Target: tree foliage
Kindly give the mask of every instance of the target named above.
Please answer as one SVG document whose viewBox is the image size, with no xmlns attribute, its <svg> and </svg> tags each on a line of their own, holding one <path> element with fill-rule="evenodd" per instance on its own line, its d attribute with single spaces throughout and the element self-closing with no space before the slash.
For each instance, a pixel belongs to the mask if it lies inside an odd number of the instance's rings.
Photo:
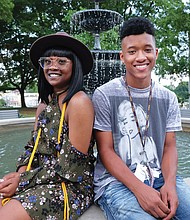
<svg viewBox="0 0 190 220">
<path fill-rule="evenodd" d="M 1 0 L 0 5 L 0 21 L 10 22 L 12 20 L 13 16 L 12 17 L 12 12 L 14 5 L 12 1 L 13 0 Z"/>
<path fill-rule="evenodd" d="M 178 98 L 179 103 L 180 103 L 182 106 L 184 102 L 188 102 L 189 95 L 188 88 L 188 82 L 180 82 L 178 86 L 174 89 L 174 91 Z"/>
<path fill-rule="evenodd" d="M 46 34 L 54 33 L 60 31 L 65 31 L 72 34 L 87 45 L 91 50 L 94 44 L 94 38 L 92 34 L 87 32 L 73 33 L 70 31 L 72 30 L 70 21 L 73 14 L 78 11 L 86 9 L 94 9 L 95 5 L 94 1 L 80 0 L 7 0 L 2 0 L 0 4 L 0 25 L 1 31 L 0 54 L 0 60 L 3 64 L 0 70 L 0 87 L 2 90 L 7 89 L 18 89 L 21 94 L 21 102 L 23 107 L 25 107 L 24 92 L 28 87 L 33 87 L 37 80 L 37 72 L 32 66 L 29 59 L 29 49 L 31 45 L 37 38 Z M 190 18 L 189 14 L 190 10 L 190 4 L 183 5 L 182 0 L 168 0 L 135 0 L 104 0 L 99 3 L 101 9 L 113 10 L 121 14 L 125 20 L 133 16 L 143 16 L 148 18 L 156 25 L 157 31 L 157 44 L 160 49 L 160 55 L 157 64 L 156 73 L 162 75 L 175 73 L 179 76 L 189 74 L 189 52 L 190 42 L 189 38 Z M 114 29 L 100 34 L 102 49 L 107 50 L 120 50 L 120 45 L 118 38 L 119 26 Z M 7 10 L 3 10 L 6 5 Z"/>
<path fill-rule="evenodd" d="M 157 74 L 164 76 L 164 75 L 168 74 L 172 75 L 176 74 L 179 78 L 185 75 L 189 75 L 189 32 L 190 28 L 189 24 L 190 20 L 189 11 L 190 9 L 189 5 L 184 5 L 181 1 L 177 0 L 172 0 L 172 4 L 166 1 L 165 4 L 168 10 L 163 12 L 161 19 L 157 19 L 156 22 L 159 36 L 158 43 L 160 50 L 159 58 L 157 68 Z"/>
<path fill-rule="evenodd" d="M 188 102 L 189 95 L 188 88 L 188 82 L 184 82 L 182 81 L 177 85 L 179 86 L 175 87 L 172 85 L 164 86 L 175 93 L 178 99 L 179 104 L 180 104 L 182 107 L 184 103 L 187 102 Z"/>
</svg>

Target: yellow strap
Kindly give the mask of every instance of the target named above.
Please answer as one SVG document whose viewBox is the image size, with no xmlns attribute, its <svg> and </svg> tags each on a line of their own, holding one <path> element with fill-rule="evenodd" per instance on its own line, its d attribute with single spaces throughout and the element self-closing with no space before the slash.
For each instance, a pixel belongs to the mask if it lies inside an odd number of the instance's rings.
<svg viewBox="0 0 190 220">
<path fill-rule="evenodd" d="M 32 153 L 30 157 L 30 159 L 26 169 L 26 171 L 29 171 L 31 169 L 31 165 L 34 158 L 34 156 L 36 152 L 38 145 L 41 133 L 41 127 L 38 131 L 38 133 L 35 143 Z"/>
<path fill-rule="evenodd" d="M 60 139 L 61 135 L 63 122 L 65 114 L 66 107 L 66 103 L 63 104 L 62 112 L 59 125 L 58 136 L 58 145 L 60 143 Z"/>
<path fill-rule="evenodd" d="M 63 181 L 62 184 L 62 188 L 64 195 L 64 220 L 69 220 L 69 205 L 68 196 L 65 183 Z M 66 107 L 66 103 L 63 104 L 62 112 L 60 120 L 59 128 L 58 133 L 58 144 L 60 143 L 60 139 L 61 135 L 63 122 L 65 114 Z M 58 157 L 60 155 L 59 152 L 57 153 Z"/>
<path fill-rule="evenodd" d="M 65 184 L 66 183 L 62 182 L 62 188 L 64 195 L 64 220 L 69 220 L 69 207 L 68 196 Z"/>
<path fill-rule="evenodd" d="M 6 203 L 7 203 L 12 199 L 10 198 L 6 198 L 2 199 L 2 200 L 1 204 L 2 202 L 2 206 L 6 205 Z"/>
</svg>

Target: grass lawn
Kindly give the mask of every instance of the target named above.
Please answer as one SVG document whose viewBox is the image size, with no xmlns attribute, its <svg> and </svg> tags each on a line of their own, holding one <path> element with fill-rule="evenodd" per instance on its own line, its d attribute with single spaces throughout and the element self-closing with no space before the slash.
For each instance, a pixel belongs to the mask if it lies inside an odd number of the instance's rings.
<svg viewBox="0 0 190 220">
<path fill-rule="evenodd" d="M 35 117 L 36 108 L 18 108 L 20 116 L 23 117 Z"/>
</svg>

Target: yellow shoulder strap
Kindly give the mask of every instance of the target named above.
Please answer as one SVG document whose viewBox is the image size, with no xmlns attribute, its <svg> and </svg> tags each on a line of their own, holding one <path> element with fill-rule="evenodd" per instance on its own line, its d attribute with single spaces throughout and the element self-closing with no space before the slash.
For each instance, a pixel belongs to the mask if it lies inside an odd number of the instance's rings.
<svg viewBox="0 0 190 220">
<path fill-rule="evenodd" d="M 62 184 L 62 188 L 64 195 L 64 220 L 69 220 L 69 203 L 68 196 L 65 183 L 63 181 Z M 60 120 L 58 135 L 58 144 L 60 143 L 60 139 L 62 130 L 62 127 L 64 119 L 66 107 L 66 103 L 63 104 L 62 112 Z M 58 157 L 60 155 L 59 152 L 57 153 Z"/>
<path fill-rule="evenodd" d="M 26 171 L 29 171 L 31 169 L 31 165 L 34 158 L 34 156 L 36 152 L 38 146 L 41 133 L 41 127 L 38 131 L 38 133 L 35 143 L 32 153 L 30 157 L 29 162 L 27 166 Z"/>
</svg>

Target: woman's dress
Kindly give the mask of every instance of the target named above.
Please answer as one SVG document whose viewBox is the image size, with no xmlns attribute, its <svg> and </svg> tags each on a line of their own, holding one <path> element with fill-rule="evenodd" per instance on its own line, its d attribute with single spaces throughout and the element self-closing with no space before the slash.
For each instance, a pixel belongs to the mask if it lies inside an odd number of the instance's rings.
<svg viewBox="0 0 190 220">
<path fill-rule="evenodd" d="M 88 153 L 88 155 L 86 155 L 76 149 L 71 143 L 68 137 L 69 130 L 68 125 L 64 122 L 62 126 L 61 143 L 58 145 L 58 133 L 61 114 L 56 96 L 39 116 L 38 123 L 38 129 L 41 127 L 42 131 L 38 146 L 32 165 L 32 169 L 21 174 L 21 180 L 14 198 L 19 200 L 32 219 L 37 220 L 47 219 L 50 220 L 63 220 L 64 206 L 64 195 L 61 184 L 63 182 L 65 183 L 68 196 L 69 206 L 69 219 L 72 220 L 77 219 L 93 202 L 93 176 L 95 159 L 93 155 L 93 148 L 94 142 L 91 141 Z M 25 146 L 25 152 L 18 158 L 17 170 L 22 166 L 28 164 L 37 134 L 34 132 L 32 136 L 32 140 Z"/>
</svg>

